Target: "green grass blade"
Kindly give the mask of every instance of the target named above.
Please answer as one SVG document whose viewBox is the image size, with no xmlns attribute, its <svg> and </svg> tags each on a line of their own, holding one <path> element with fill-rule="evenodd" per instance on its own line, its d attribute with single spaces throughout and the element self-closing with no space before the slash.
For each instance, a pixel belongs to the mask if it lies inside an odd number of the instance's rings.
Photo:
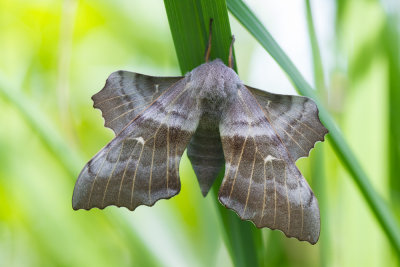
<svg viewBox="0 0 400 267">
<path fill-rule="evenodd" d="M 398 23 L 400 20 L 400 15 L 396 16 L 392 14 L 388 14 L 388 16 L 385 27 L 384 42 L 385 53 L 388 61 L 389 73 L 388 81 L 389 81 L 388 95 L 389 107 L 388 113 L 389 121 L 388 139 L 389 141 L 388 145 L 389 155 L 389 179 L 392 199 L 396 204 L 398 214 L 400 214 L 399 210 L 400 198 L 400 181 L 398 171 L 398 165 L 400 161 L 400 126 L 399 122 L 400 114 L 400 67 L 400 33 L 398 27 Z"/>
<path fill-rule="evenodd" d="M 257 229 L 248 221 L 241 221 L 236 214 L 232 211 L 219 204 L 218 197 L 217 195 L 220 183 L 216 183 L 213 187 L 213 192 L 209 192 L 213 195 L 213 200 L 216 205 L 225 231 L 223 234 L 235 266 L 259 266 L 260 259 L 262 256 L 257 249 L 262 249 L 263 247 L 261 243 L 261 232 Z"/>
<path fill-rule="evenodd" d="M 312 188 L 315 193 L 317 197 L 320 210 L 321 229 L 326 229 L 323 231 L 321 231 L 319 240 L 320 265 L 322 267 L 329 266 L 330 252 L 330 243 L 331 241 L 328 229 L 329 229 L 329 215 L 327 201 L 327 193 L 326 178 L 327 178 L 325 170 L 326 166 L 324 160 L 325 156 L 323 147 L 318 147 L 313 153 L 311 157 L 309 162 L 311 174 L 312 184 Z"/>
<path fill-rule="evenodd" d="M 325 81 L 322 61 L 320 51 L 316 34 L 314 24 L 313 17 L 310 0 L 306 0 L 305 2 L 306 6 L 306 11 L 307 23 L 310 41 L 311 46 L 312 50 L 313 66 L 315 85 L 317 90 L 321 95 L 325 89 Z"/>
<path fill-rule="evenodd" d="M 325 126 L 329 129 L 329 139 L 338 156 L 351 175 L 388 238 L 396 252 L 400 255 L 400 232 L 396 221 L 388 206 L 373 188 L 366 174 L 345 140 L 342 134 L 336 125 L 332 117 L 317 97 L 315 92 L 312 88 L 306 81 L 292 62 L 254 14 L 242 0 L 228 0 L 227 3 L 229 9 L 238 20 L 256 39 L 269 53 L 287 74 L 290 79 L 300 94 L 312 98 L 318 105 L 320 112 L 320 117 Z"/>
<path fill-rule="evenodd" d="M 209 22 L 210 18 L 214 18 L 212 29 L 212 46 L 210 60 L 217 58 L 221 59 L 228 65 L 229 47 L 231 40 L 231 34 L 229 20 L 225 1 L 220 0 L 216 1 L 207 0 L 203 1 L 183 1 L 165 0 L 164 2 L 175 47 L 176 52 L 181 70 L 182 74 L 190 71 L 204 62 L 204 58 L 206 46 L 208 39 Z"/>
<path fill-rule="evenodd" d="M 201 7 L 194 1 L 182 1 L 177 4 L 176 1 L 164 1 L 166 10 L 177 56 L 182 74 L 184 74 L 204 62 L 204 55 L 207 39 L 207 32 L 206 34 Z"/>
<path fill-rule="evenodd" d="M 324 161 L 324 147 L 318 147 L 311 156 L 310 162 L 310 166 L 312 183 L 312 187 L 317 196 L 321 214 L 321 228 L 328 229 L 329 219 L 328 220 L 329 213 L 327 212 L 326 185 L 325 178 L 326 180 Z M 313 15 L 311 5 L 311 0 L 305 0 L 307 24 L 312 52 L 313 67 L 314 73 L 314 81 L 319 96 L 323 98 L 326 93 L 326 89 L 323 65 L 314 24 Z M 328 231 L 322 231 L 320 237 L 320 263 L 321 267 L 327 266 L 329 261 L 329 251 L 330 239 Z"/>
<path fill-rule="evenodd" d="M 212 38 L 212 46 L 210 59 L 221 58 L 228 65 L 229 49 L 231 41 L 231 33 L 229 23 L 228 13 L 225 0 L 182 1 L 164 0 L 164 2 L 175 47 L 178 59 L 182 73 L 186 73 L 204 62 L 204 57 L 208 36 L 209 19 L 213 17 Z M 251 223 L 247 222 L 241 221 L 238 216 L 231 211 L 224 208 L 218 201 L 216 195 L 219 184 L 216 182 L 213 189 L 214 193 L 213 195 L 216 208 L 221 218 L 224 233 L 223 238 L 230 254 L 233 262 L 235 266 L 258 266 L 258 254 L 256 250 L 259 239 L 254 237 L 262 234 Z M 219 175 L 219 181 L 221 181 L 223 175 Z"/>
</svg>

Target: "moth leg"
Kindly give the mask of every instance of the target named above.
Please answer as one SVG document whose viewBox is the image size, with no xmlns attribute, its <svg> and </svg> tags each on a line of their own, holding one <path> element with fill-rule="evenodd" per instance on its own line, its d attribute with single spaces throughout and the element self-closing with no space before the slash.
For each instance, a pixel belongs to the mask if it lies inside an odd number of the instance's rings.
<svg viewBox="0 0 400 267">
<path fill-rule="evenodd" d="M 232 68 L 233 68 L 234 59 L 233 56 L 233 45 L 235 41 L 235 38 L 233 34 L 232 36 L 232 40 L 230 45 L 229 54 L 229 67 Z"/>
<path fill-rule="evenodd" d="M 209 24 L 209 34 L 208 43 L 206 48 L 205 57 L 205 62 L 208 62 L 209 61 L 209 57 L 211 52 L 211 48 L 212 32 L 212 24 L 213 20 L 211 17 Z"/>
</svg>

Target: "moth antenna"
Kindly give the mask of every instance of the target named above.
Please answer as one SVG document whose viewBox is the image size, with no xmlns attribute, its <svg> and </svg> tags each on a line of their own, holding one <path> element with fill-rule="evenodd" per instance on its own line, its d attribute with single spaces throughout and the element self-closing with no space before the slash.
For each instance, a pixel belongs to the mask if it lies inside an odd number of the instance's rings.
<svg viewBox="0 0 400 267">
<path fill-rule="evenodd" d="M 233 54 L 233 45 L 235 41 L 235 38 L 233 34 L 232 36 L 232 40 L 230 45 L 229 54 L 229 67 L 232 68 L 233 68 L 233 61 L 234 63 Z"/>
<path fill-rule="evenodd" d="M 209 24 L 209 34 L 208 43 L 206 48 L 205 57 L 205 62 L 208 62 L 211 50 L 211 46 L 212 32 L 212 24 L 213 20 L 211 17 Z"/>
</svg>

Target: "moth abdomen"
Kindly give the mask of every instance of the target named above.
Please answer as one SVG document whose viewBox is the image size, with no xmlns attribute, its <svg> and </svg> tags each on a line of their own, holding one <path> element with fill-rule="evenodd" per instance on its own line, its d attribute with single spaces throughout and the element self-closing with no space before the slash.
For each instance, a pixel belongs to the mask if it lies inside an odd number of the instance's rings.
<svg viewBox="0 0 400 267">
<path fill-rule="evenodd" d="M 207 113 L 203 113 L 198 126 L 187 148 L 187 153 L 199 183 L 203 196 L 206 196 L 221 169 L 224 163 L 224 158 L 218 124 L 218 120 L 216 116 L 211 116 Z"/>
</svg>

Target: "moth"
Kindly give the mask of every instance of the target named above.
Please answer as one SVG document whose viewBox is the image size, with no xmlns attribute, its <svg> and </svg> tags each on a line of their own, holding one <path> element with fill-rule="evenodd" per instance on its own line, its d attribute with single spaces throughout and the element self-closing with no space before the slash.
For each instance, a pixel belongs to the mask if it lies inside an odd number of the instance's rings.
<svg viewBox="0 0 400 267">
<path fill-rule="evenodd" d="M 113 130 L 116 136 L 85 165 L 79 176 L 74 189 L 72 203 L 74 209 L 104 208 L 110 205 L 127 208 L 132 211 L 140 205 L 152 206 L 156 201 L 173 197 L 180 192 L 179 163 L 185 148 L 198 180 L 202 194 L 206 196 L 220 170 L 225 166 L 225 174 L 219 190 L 219 201 L 228 208 L 233 210 L 244 220 L 250 220 L 259 228 L 264 227 L 281 230 L 285 235 L 315 244 L 319 238 L 320 222 L 318 203 L 311 189 L 294 163 L 299 157 L 308 156 L 316 141 L 323 141 L 327 130 L 319 121 L 317 105 L 307 97 L 269 93 L 243 84 L 232 68 L 232 42 L 230 52 L 229 68 L 219 59 L 208 62 L 211 39 L 211 27 L 209 43 L 206 54 L 206 62 L 182 77 L 155 77 L 127 71 L 118 71 L 111 74 L 102 90 L 93 96 L 94 106 L 102 111 L 106 126 Z"/>
</svg>

